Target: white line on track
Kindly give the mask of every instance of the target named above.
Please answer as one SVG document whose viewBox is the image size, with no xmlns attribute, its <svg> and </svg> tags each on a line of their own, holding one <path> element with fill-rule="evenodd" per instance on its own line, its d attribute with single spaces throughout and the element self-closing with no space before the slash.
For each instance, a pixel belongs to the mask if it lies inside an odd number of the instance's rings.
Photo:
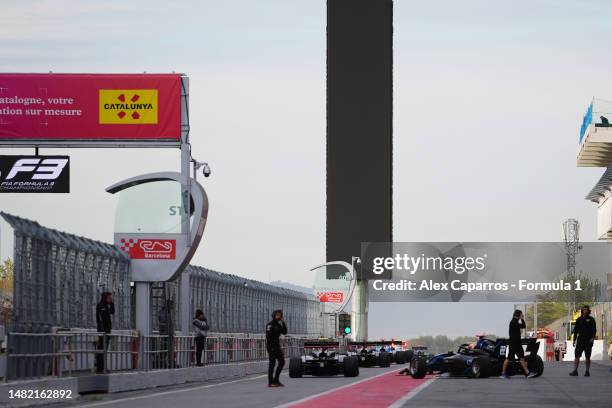
<svg viewBox="0 0 612 408">
<path fill-rule="evenodd" d="M 411 390 L 405 395 L 392 404 L 387 408 L 400 408 L 408 401 L 414 397 L 420 392 L 424 389 L 431 385 L 436 378 L 432 378 L 417 387 Z"/>
<path fill-rule="evenodd" d="M 236 383 L 255 380 L 260 378 L 267 377 L 267 374 L 253 377 L 230 381 L 185 388 L 143 395 L 110 400 L 98 402 L 80 404 L 75 406 L 75 408 L 84 407 L 91 407 L 109 405 L 129 401 L 151 398 L 155 398 L 161 396 L 204 389 L 211 388 Z"/>
<path fill-rule="evenodd" d="M 390 373 L 395 372 L 395 370 L 391 370 L 383 373 L 354 382 L 335 388 L 298 400 L 294 401 L 274 407 L 275 408 L 287 408 L 292 406 L 298 404 L 311 400 L 315 398 L 329 394 L 339 390 L 353 386 L 376 378 Z"/>
</svg>

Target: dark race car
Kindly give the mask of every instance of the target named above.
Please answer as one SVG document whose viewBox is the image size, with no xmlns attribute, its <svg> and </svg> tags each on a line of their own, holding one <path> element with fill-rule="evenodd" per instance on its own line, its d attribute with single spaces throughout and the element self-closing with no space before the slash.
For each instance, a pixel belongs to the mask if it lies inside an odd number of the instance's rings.
<svg viewBox="0 0 612 408">
<path fill-rule="evenodd" d="M 411 360 L 409 371 L 414 378 L 422 378 L 428 373 L 448 373 L 452 376 L 461 376 L 475 378 L 485 378 L 492 375 L 497 376 L 501 374 L 502 366 L 507 355 L 508 339 L 498 339 L 494 341 L 490 339 L 481 337 L 473 347 L 467 344 L 461 345 L 457 352 L 450 352 L 436 355 L 428 359 L 416 356 Z M 544 366 L 541 357 L 537 355 L 539 344 L 536 339 L 522 339 L 522 344 L 525 349 L 525 359 L 529 370 L 539 376 L 543 374 Z M 518 361 L 511 360 L 506 373 L 510 376 L 523 373 Z"/>
<path fill-rule="evenodd" d="M 321 340 L 314 340 L 304 342 L 304 354 L 300 357 L 291 358 L 289 364 L 289 376 L 292 378 L 299 378 L 304 375 L 323 376 L 327 376 L 343 374 L 346 377 L 355 377 L 359 375 L 359 363 L 357 358 L 344 353 L 339 353 L 339 342 L 335 341 Z"/>
<path fill-rule="evenodd" d="M 348 354 L 357 358 L 359 362 L 359 366 L 366 367 L 380 366 L 381 367 L 389 367 L 394 358 L 388 347 L 393 343 L 388 341 L 379 341 L 377 342 L 349 342 L 347 346 Z"/>
<path fill-rule="evenodd" d="M 412 356 L 411 351 L 403 347 L 401 343 L 396 342 L 392 342 L 390 346 L 385 350 L 391 354 L 391 359 L 393 363 L 400 364 L 404 364 L 407 362 L 409 362 Z"/>
<path fill-rule="evenodd" d="M 417 356 L 422 357 L 428 360 L 433 357 L 433 354 L 429 353 L 428 351 L 428 347 L 426 346 L 414 346 L 411 348 L 410 359 L 409 358 L 408 363 L 413 357 Z"/>
</svg>

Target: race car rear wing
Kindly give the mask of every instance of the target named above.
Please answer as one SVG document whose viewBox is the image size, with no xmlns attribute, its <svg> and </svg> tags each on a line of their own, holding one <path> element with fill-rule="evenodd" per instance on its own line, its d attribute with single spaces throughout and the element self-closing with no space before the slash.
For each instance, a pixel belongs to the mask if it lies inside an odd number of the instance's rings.
<svg viewBox="0 0 612 408">
<path fill-rule="evenodd" d="M 400 345 L 402 341 L 375 341 L 357 342 L 349 341 L 347 346 L 373 346 L 394 345 Z"/>
<path fill-rule="evenodd" d="M 328 349 L 333 348 L 337 349 L 340 347 L 340 343 L 338 341 L 322 340 L 314 340 L 312 341 L 305 341 L 303 347 L 306 349 L 322 348 L 326 348 Z"/>
<path fill-rule="evenodd" d="M 535 338 L 521 338 L 521 343 L 522 345 L 526 345 L 526 350 L 527 352 L 536 353 L 538 352 L 540 345 L 537 341 L 537 339 Z M 504 344 L 508 344 L 509 340 L 510 339 L 504 338 L 498 338 L 497 340 L 498 344 L 500 341 Z"/>
</svg>

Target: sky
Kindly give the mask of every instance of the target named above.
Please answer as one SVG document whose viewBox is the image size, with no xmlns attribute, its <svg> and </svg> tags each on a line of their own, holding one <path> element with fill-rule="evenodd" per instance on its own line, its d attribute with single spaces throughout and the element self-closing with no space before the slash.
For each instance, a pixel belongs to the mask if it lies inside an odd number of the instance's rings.
<svg viewBox="0 0 612 408">
<path fill-rule="evenodd" d="M 203 241 L 192 263 L 266 282 L 280 280 L 307 286 L 313 284 L 308 269 L 325 261 L 325 2 L 312 0 L 242 1 L 150 1 L 3 0 L 0 18 L 0 72 L 183 72 L 190 76 L 191 143 L 194 157 L 211 163 L 212 177 L 201 180 L 210 198 L 209 218 Z M 433 0 L 429 1 L 395 0 L 394 9 L 394 241 L 559 241 L 561 222 L 570 217 L 581 221 L 583 241 L 595 240 L 596 208 L 583 198 L 604 170 L 577 168 L 578 129 L 591 97 L 612 98 L 612 3 L 606 0 L 517 0 L 510 2 Z M 58 150 L 42 149 L 41 154 L 68 153 L 71 157 L 71 195 L 1 195 L 0 210 L 40 221 L 44 225 L 108 242 L 112 240 L 115 199 L 103 189 L 122 179 L 141 173 L 179 169 L 179 150 L 93 149 Z M 512 304 L 370 304 L 370 335 L 380 338 L 434 334 L 462 335 L 485 331 L 505 334 Z M 0 148 L 0 154 L 32 153 L 28 150 Z"/>
</svg>

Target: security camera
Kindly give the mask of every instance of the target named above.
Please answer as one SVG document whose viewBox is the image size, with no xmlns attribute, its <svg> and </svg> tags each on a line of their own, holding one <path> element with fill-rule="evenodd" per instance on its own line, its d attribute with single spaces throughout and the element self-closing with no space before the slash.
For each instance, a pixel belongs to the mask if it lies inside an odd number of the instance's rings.
<svg viewBox="0 0 612 408">
<path fill-rule="evenodd" d="M 193 169 L 194 179 L 196 176 L 196 172 L 202 168 L 202 172 L 205 177 L 209 177 L 211 173 L 211 170 L 209 165 L 205 162 L 199 162 L 196 160 L 192 158 L 191 161 L 193 164 Z"/>
<path fill-rule="evenodd" d="M 203 171 L 202 169 L 203 174 L 205 177 L 209 177 L 211 174 L 211 170 L 209 165 L 207 164 L 209 163 L 203 163 Z"/>
</svg>

